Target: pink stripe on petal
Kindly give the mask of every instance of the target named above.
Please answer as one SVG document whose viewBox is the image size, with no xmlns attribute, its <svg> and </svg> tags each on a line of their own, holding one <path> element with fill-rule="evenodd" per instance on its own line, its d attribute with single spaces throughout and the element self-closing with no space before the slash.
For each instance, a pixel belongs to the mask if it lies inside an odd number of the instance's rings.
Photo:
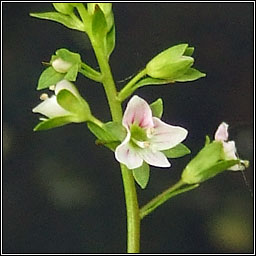
<svg viewBox="0 0 256 256">
<path fill-rule="evenodd" d="M 130 127 L 131 124 L 136 123 L 140 126 L 144 128 L 148 128 L 153 127 L 152 112 L 147 102 L 141 98 L 135 95 L 130 100 L 127 105 L 123 118 L 123 125 L 126 127 Z"/>
</svg>

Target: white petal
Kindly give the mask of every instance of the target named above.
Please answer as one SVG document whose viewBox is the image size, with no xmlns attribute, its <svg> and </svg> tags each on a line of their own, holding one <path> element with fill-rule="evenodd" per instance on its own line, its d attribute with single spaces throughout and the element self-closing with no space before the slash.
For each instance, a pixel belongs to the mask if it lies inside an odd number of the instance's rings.
<svg viewBox="0 0 256 256">
<path fill-rule="evenodd" d="M 52 66 L 56 71 L 60 73 L 64 73 L 68 72 L 68 71 L 72 65 L 72 63 L 65 61 L 60 58 L 55 59 L 52 63 Z"/>
<path fill-rule="evenodd" d="M 135 123 L 139 125 L 140 127 L 144 128 L 148 128 L 153 127 L 152 112 L 147 102 L 138 96 L 134 95 L 130 100 L 127 105 L 126 109 L 124 113 L 123 121 L 123 125 L 126 127 L 130 127 L 131 124 Z"/>
<path fill-rule="evenodd" d="M 236 152 L 235 142 L 234 141 L 230 141 L 228 142 L 223 142 L 224 151 L 225 155 L 225 158 L 228 160 L 235 160 L 237 159 Z"/>
<path fill-rule="evenodd" d="M 49 118 L 60 116 L 70 115 L 70 112 L 67 111 L 60 106 L 57 102 L 56 96 L 54 95 L 49 98 L 45 100 L 42 102 L 32 110 L 34 113 L 38 113 L 43 114 L 43 115 L 48 117 Z"/>
<path fill-rule="evenodd" d="M 139 152 L 140 156 L 142 157 L 144 161 L 150 165 L 158 167 L 170 167 L 171 165 L 167 158 L 166 157 L 162 152 L 157 151 L 153 151 L 149 148 L 147 149 L 141 149 Z"/>
<path fill-rule="evenodd" d="M 227 141 L 228 139 L 228 124 L 227 124 L 224 122 L 222 122 L 217 129 L 217 130 L 215 134 L 215 140 L 220 141 Z"/>
<path fill-rule="evenodd" d="M 116 148 L 115 153 L 115 157 L 119 162 L 124 164 L 126 165 L 128 169 L 135 169 L 139 167 L 143 164 L 143 160 L 137 153 L 133 148 L 129 147 L 130 133 L 128 132 L 127 136 L 123 142 Z"/>
<path fill-rule="evenodd" d="M 231 141 L 227 142 L 223 142 L 224 151 L 226 160 L 234 160 L 238 159 L 236 154 L 236 150 L 235 143 L 234 141 Z M 242 165 L 236 164 L 238 165 L 235 165 L 229 168 L 228 170 L 236 171 L 243 170 L 246 168 Z"/>
<path fill-rule="evenodd" d="M 57 95 L 61 90 L 65 89 L 69 91 L 73 94 L 78 97 L 80 96 L 78 91 L 74 85 L 70 82 L 66 80 L 62 80 L 56 84 L 55 89 L 55 95 Z"/>
<path fill-rule="evenodd" d="M 173 126 L 165 123 L 158 118 L 154 117 L 153 116 L 154 127 L 150 136 L 150 142 L 152 147 L 156 150 L 165 150 L 173 147 L 177 145 L 183 141 L 186 137 L 188 133 L 189 132 L 185 129 L 181 127 L 177 126 Z"/>
</svg>

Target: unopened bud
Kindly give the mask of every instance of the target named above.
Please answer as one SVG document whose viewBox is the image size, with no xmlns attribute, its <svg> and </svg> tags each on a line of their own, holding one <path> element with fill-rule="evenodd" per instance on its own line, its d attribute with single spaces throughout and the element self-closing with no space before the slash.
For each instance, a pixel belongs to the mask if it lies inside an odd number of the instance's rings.
<svg viewBox="0 0 256 256">
<path fill-rule="evenodd" d="M 70 68 L 72 67 L 72 63 L 65 61 L 60 58 L 55 59 L 52 63 L 52 66 L 57 72 L 62 73 L 67 73 Z"/>
</svg>

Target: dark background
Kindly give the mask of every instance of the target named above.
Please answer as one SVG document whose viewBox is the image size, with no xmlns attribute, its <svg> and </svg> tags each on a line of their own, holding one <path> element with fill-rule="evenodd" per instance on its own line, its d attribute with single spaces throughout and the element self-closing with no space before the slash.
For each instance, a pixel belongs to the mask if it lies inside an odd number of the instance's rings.
<svg viewBox="0 0 256 256">
<path fill-rule="evenodd" d="M 143 191 L 138 187 L 139 203 L 143 204 L 178 180 L 182 170 L 191 158 L 202 148 L 206 133 L 212 137 L 220 122 L 225 121 L 230 125 L 230 138 L 235 140 L 240 158 L 250 160 L 250 167 L 244 173 L 228 171 L 202 184 L 198 189 L 175 197 L 143 220 L 141 234 L 141 253 L 253 253 L 253 247 L 253 152 L 253 95 L 254 91 L 253 76 L 254 36 L 253 19 L 253 2 L 234 3 L 114 3 L 113 8 L 116 22 L 117 38 L 116 48 L 111 57 L 111 65 L 116 82 L 139 72 L 154 55 L 173 45 L 186 42 L 195 47 L 195 67 L 207 73 L 207 77 L 194 82 L 178 83 L 173 85 L 149 86 L 139 89 L 136 93 L 151 103 L 160 96 L 164 101 L 164 111 L 163 120 L 174 125 L 181 125 L 190 131 L 185 143 L 192 151 L 192 155 L 172 160 L 172 169 L 151 168 L 151 177 L 147 189 Z M 5 2 L 3 6 L 3 253 L 124 253 L 126 246 L 126 215 L 121 176 L 118 165 L 111 152 L 94 144 L 94 137 L 88 130 L 85 124 L 72 124 L 44 132 L 35 133 L 31 131 L 38 121 L 38 116 L 32 113 L 31 109 L 39 103 L 40 92 L 36 91 L 37 81 L 44 68 L 40 62 L 50 60 L 50 56 L 59 48 L 67 48 L 72 51 L 81 53 L 83 60 L 96 68 L 97 64 L 86 36 L 80 32 L 70 30 L 59 24 L 29 17 L 29 12 L 40 12 L 54 10 L 50 3 L 19 3 Z M 110 119 L 103 89 L 100 85 L 80 76 L 76 83 L 81 93 L 88 101 L 94 114 L 106 122 Z M 125 83 L 117 82 L 119 90 Z"/>
</svg>

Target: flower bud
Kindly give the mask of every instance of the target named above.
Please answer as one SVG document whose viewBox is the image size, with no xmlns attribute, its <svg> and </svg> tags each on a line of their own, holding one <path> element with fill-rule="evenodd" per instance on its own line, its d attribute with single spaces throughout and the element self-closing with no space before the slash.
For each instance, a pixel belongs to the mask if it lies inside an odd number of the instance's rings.
<svg viewBox="0 0 256 256">
<path fill-rule="evenodd" d="M 222 160 L 223 150 L 222 144 L 219 142 L 212 142 L 204 147 L 188 164 L 184 170 L 182 174 L 182 179 L 185 183 L 190 184 L 195 184 L 200 183 L 218 174 L 219 170 L 214 171 L 213 169 L 218 163 L 218 162 Z"/>
<path fill-rule="evenodd" d="M 56 59 L 52 61 L 52 66 L 57 72 L 62 73 L 67 73 L 70 68 L 72 67 L 72 63 L 65 61 L 60 58 L 56 58 Z"/>
<path fill-rule="evenodd" d="M 181 44 L 172 47 L 162 52 L 155 57 L 147 64 L 146 69 L 148 75 L 154 78 L 163 79 L 167 79 L 173 81 L 185 74 L 188 69 L 193 65 L 194 61 L 195 60 L 191 57 L 186 55 L 186 49 L 188 48 L 188 44 Z"/>
<path fill-rule="evenodd" d="M 71 14 L 73 12 L 73 8 L 75 8 L 69 3 L 53 3 L 54 8 L 59 12 L 63 14 Z"/>
<path fill-rule="evenodd" d="M 222 172 L 226 170 L 230 170 L 235 171 L 244 170 L 249 165 L 249 161 L 239 159 L 237 155 L 236 149 L 234 141 L 228 141 L 228 125 L 223 122 L 219 126 L 215 134 L 215 140 L 210 143 L 209 138 L 207 136 L 206 144 L 202 150 L 190 161 L 184 170 L 182 174 L 182 179 L 185 183 L 190 184 L 195 184 L 200 183 L 208 179 L 213 177 Z"/>
<path fill-rule="evenodd" d="M 104 14 L 106 21 L 107 25 L 107 29 L 109 32 L 114 23 L 114 18 L 112 10 L 112 3 L 87 3 L 87 7 L 89 14 L 93 15 L 95 10 L 96 6 L 98 6 Z"/>
</svg>

